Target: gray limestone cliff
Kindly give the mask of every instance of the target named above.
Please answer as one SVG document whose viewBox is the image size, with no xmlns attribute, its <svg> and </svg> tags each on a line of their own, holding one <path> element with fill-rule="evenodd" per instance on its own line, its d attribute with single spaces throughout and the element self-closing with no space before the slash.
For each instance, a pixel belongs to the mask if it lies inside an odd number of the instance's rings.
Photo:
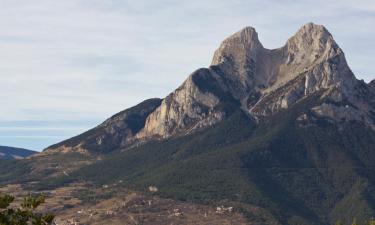
<svg viewBox="0 0 375 225">
<path fill-rule="evenodd" d="M 211 91 L 218 88 L 231 97 L 245 111 L 251 116 L 256 118 L 267 116 L 289 107 L 304 98 L 319 92 L 325 98 L 330 99 L 333 103 L 326 103 L 311 110 L 318 116 L 324 116 L 335 120 L 344 118 L 348 120 L 360 120 L 371 126 L 371 109 L 367 100 L 358 96 L 359 88 L 363 92 L 370 88 L 365 85 L 361 86 L 348 66 L 343 52 L 326 28 L 309 22 L 301 28 L 283 47 L 276 49 L 267 49 L 263 47 L 254 28 L 247 27 L 227 38 L 215 52 L 211 66 L 204 73 L 210 83 L 215 83 L 215 88 L 206 87 L 207 91 L 202 91 L 194 82 L 192 78 L 202 72 L 196 72 L 187 79 L 183 85 L 165 99 L 159 108 L 148 117 L 144 128 L 137 136 L 143 138 L 154 136 L 161 137 L 168 137 L 175 134 L 190 132 L 194 129 L 213 124 L 223 119 L 227 114 L 215 108 L 221 100 Z M 351 102 L 338 108 L 338 103 Z"/>
</svg>

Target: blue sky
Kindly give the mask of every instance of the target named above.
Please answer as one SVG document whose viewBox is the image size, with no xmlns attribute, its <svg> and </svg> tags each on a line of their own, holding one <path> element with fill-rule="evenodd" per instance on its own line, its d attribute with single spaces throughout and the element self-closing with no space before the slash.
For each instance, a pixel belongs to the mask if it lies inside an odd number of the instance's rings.
<svg viewBox="0 0 375 225">
<path fill-rule="evenodd" d="M 349 63 L 358 78 L 368 81 L 375 78 L 375 58 L 373 54 L 375 50 L 375 0 L 302 0 L 298 1 L 286 0 L 212 0 L 198 1 L 140 0 L 136 1 L 124 0 L 32 0 L 0 0 L 0 119 L 0 144 L 40 150 L 49 145 L 79 133 L 96 125 L 111 115 L 150 97 L 163 97 L 174 89 L 195 69 L 209 66 L 214 51 L 225 37 L 246 26 L 255 27 L 264 46 L 268 48 L 278 48 L 305 23 L 312 22 L 325 25 L 345 52 Z"/>
</svg>

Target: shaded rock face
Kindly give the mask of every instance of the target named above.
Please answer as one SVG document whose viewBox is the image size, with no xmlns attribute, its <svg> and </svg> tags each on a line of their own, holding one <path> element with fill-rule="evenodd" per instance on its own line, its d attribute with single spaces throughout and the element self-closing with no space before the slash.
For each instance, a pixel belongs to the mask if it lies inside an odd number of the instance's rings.
<svg viewBox="0 0 375 225">
<path fill-rule="evenodd" d="M 226 81 L 226 83 L 233 96 L 238 99 L 244 98 L 252 91 L 256 91 L 257 85 L 264 85 L 267 81 L 267 77 L 258 75 L 259 74 L 264 74 L 268 73 L 262 70 L 265 68 L 257 63 L 263 60 L 266 51 L 258 39 L 258 35 L 253 27 L 247 27 L 231 36 L 222 42 L 221 46 L 215 51 L 211 66 L 216 66 L 220 74 Z"/>
<path fill-rule="evenodd" d="M 369 90 L 371 93 L 375 93 L 375 80 L 371 80 L 373 81 L 369 82 L 368 86 Z"/>
<path fill-rule="evenodd" d="M 101 149 L 105 151 L 125 146 L 140 140 L 144 140 L 152 138 L 166 138 L 176 135 L 184 135 L 200 128 L 211 126 L 228 117 L 236 109 L 241 109 L 251 118 L 259 120 L 289 108 L 303 99 L 318 94 L 323 103 L 311 109 L 311 116 L 326 118 L 337 122 L 354 120 L 363 122 L 370 127 L 374 128 L 375 114 L 375 81 L 368 84 L 357 80 L 347 64 L 344 53 L 324 26 L 308 23 L 299 29 L 296 34 L 289 39 L 283 47 L 276 49 L 267 49 L 263 47 L 254 28 L 248 26 L 224 40 L 214 54 L 210 68 L 199 69 L 191 74 L 181 86 L 162 100 L 152 100 L 153 103 L 136 106 L 137 110 L 130 114 L 125 111 L 113 117 L 98 127 L 77 137 L 57 145 L 78 149 Z"/>
</svg>

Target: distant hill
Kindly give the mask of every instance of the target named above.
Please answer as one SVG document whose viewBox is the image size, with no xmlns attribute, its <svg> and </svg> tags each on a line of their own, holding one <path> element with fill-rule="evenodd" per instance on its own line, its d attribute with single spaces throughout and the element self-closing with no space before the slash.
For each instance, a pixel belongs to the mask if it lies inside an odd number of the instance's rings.
<svg viewBox="0 0 375 225">
<path fill-rule="evenodd" d="M 20 159 L 25 158 L 36 153 L 36 151 L 29 150 L 25 149 L 12 147 L 4 146 L 0 146 L 0 159 Z"/>
</svg>

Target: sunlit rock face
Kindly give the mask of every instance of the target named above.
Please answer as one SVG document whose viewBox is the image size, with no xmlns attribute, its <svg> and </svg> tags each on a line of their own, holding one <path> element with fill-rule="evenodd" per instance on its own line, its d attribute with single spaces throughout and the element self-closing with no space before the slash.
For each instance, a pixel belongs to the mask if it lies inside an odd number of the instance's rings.
<svg viewBox="0 0 375 225">
<path fill-rule="evenodd" d="M 174 92 L 164 99 L 160 107 L 148 117 L 145 127 L 138 136 L 142 138 L 151 136 L 168 137 L 174 134 L 188 132 L 200 127 L 211 125 L 226 117 L 225 112 L 214 109 L 221 101 L 211 90 L 202 91 L 194 82 L 194 76 L 205 76 L 210 83 L 215 83 L 215 87 L 230 95 L 233 100 L 238 102 L 241 109 L 247 112 L 252 117 L 264 117 L 288 108 L 305 97 L 319 92 L 325 98 L 337 103 L 344 102 L 352 102 L 341 107 L 325 104 L 313 110 L 317 116 L 323 116 L 331 118 L 344 118 L 350 120 L 362 120 L 371 125 L 371 109 L 367 100 L 358 96 L 358 92 L 371 92 L 375 85 L 360 84 L 355 78 L 346 61 L 344 53 L 334 40 L 332 36 L 324 26 L 309 23 L 300 28 L 296 34 L 288 40 L 283 47 L 276 49 L 267 49 L 263 47 L 254 28 L 247 27 L 229 37 L 223 41 L 219 48 L 215 51 L 211 66 L 207 69 L 201 69 L 194 73 Z M 360 111 L 361 116 L 357 116 Z"/>
<path fill-rule="evenodd" d="M 221 120 L 225 116 L 225 112 L 215 109 L 221 99 L 209 90 L 203 90 L 195 83 L 197 79 L 203 79 L 206 77 L 215 79 L 219 79 L 207 69 L 202 69 L 195 72 L 177 89 L 163 100 L 161 104 L 147 119 L 144 129 L 138 134 L 137 138 L 145 138 L 150 136 L 167 137 L 180 132 L 188 132 L 197 128 L 207 126 Z"/>
</svg>

